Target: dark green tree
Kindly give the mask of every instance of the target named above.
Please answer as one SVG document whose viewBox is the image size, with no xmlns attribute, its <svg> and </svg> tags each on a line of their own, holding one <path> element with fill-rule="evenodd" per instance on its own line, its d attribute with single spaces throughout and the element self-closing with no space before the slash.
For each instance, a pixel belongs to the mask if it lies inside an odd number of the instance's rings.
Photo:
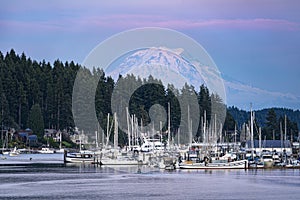
<svg viewBox="0 0 300 200">
<path fill-rule="evenodd" d="M 40 106 L 39 104 L 34 104 L 31 109 L 29 114 L 28 123 L 27 122 L 29 129 L 30 127 L 34 134 L 35 134 L 40 138 L 42 138 L 44 133 L 44 122 L 43 117 Z"/>
<path fill-rule="evenodd" d="M 270 109 L 268 112 L 266 119 L 266 125 L 265 130 L 264 132 L 267 138 L 268 139 L 272 139 L 273 135 L 273 133 L 278 133 L 279 128 L 277 127 L 279 127 L 277 119 L 277 116 L 274 109 Z M 281 139 L 279 138 L 278 138 L 276 139 Z"/>
</svg>

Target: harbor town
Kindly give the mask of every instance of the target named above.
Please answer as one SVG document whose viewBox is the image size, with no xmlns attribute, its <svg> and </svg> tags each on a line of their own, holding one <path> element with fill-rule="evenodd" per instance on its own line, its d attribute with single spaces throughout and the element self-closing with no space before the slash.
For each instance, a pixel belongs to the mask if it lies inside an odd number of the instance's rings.
<svg viewBox="0 0 300 200">
<path fill-rule="evenodd" d="M 210 169 L 214 170 L 223 169 L 269 169 L 300 168 L 299 151 L 299 141 L 291 141 L 286 139 L 286 133 L 282 131 L 281 140 L 267 140 L 262 138 L 259 131 L 259 140 L 254 140 L 253 126 L 254 112 L 251 112 L 251 119 L 247 135 L 248 140 L 243 140 L 239 137 L 234 137 L 232 141 L 226 141 L 217 135 L 217 131 L 203 124 L 204 136 L 204 141 L 199 142 L 195 142 L 195 138 L 190 137 L 190 143 L 185 144 L 181 144 L 179 139 L 166 131 L 143 132 L 135 125 L 130 122 L 136 123 L 136 119 L 130 117 L 128 125 L 129 127 L 128 144 L 121 147 L 118 142 L 118 129 L 115 129 L 106 136 L 102 130 L 101 134 L 96 131 L 94 136 L 86 134 L 82 131 L 77 130 L 71 135 L 63 131 L 58 131 L 54 129 L 44 129 L 44 139 L 47 143 L 42 145 L 38 140 L 36 135 L 32 134 L 31 129 L 22 130 L 18 132 L 12 129 L 2 130 L 1 133 L 2 144 L 0 166 L 37 165 L 59 165 L 63 166 L 72 163 L 76 163 L 80 165 L 93 165 L 98 167 L 105 166 L 143 166 L 165 170 L 171 170 L 182 169 L 193 170 Z M 116 126 L 118 123 L 117 116 L 115 113 L 113 122 Z M 113 134 L 113 142 L 108 141 L 110 134 Z M 22 147 L 16 146 L 12 147 L 11 144 L 22 144 Z M 68 135 L 68 142 L 62 140 Z"/>
<path fill-rule="evenodd" d="M 84 200 L 88 199 L 129 200 L 231 200 L 235 199 L 250 200 L 298 200 L 300 196 L 300 66 L 300 1 L 292 0 L 185 0 L 158 0 L 144 1 L 138 0 L 84 1 L 78 0 L 28 1 L 1 1 L 0 15 L 0 199 L 29 200 Z"/>
</svg>

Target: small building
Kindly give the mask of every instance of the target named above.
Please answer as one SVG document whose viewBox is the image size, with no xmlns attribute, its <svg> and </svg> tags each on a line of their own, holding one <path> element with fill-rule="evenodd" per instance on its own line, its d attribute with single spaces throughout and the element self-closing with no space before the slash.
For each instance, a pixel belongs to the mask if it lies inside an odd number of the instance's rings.
<svg viewBox="0 0 300 200">
<path fill-rule="evenodd" d="M 29 135 L 28 138 L 28 142 L 29 146 L 37 146 L 38 144 L 38 139 L 37 135 Z"/>
<path fill-rule="evenodd" d="M 52 138 L 56 137 L 56 135 L 57 131 L 54 129 L 44 129 L 44 137 L 47 138 Z"/>
<path fill-rule="evenodd" d="M 19 130 L 18 133 L 18 138 L 25 143 L 27 142 L 28 138 L 29 135 L 33 135 L 31 134 L 33 133 L 31 129 L 28 128 L 24 130 Z"/>
<path fill-rule="evenodd" d="M 26 143 L 26 142 L 28 138 L 28 135 L 30 135 L 26 132 L 20 131 L 22 132 L 18 132 L 18 137 L 22 142 Z"/>
<path fill-rule="evenodd" d="M 81 134 L 75 134 L 70 136 L 71 141 L 77 144 L 88 144 L 88 136 L 83 133 L 79 133 Z"/>
<path fill-rule="evenodd" d="M 261 143 L 261 148 L 259 140 L 254 140 L 254 150 L 258 153 L 260 153 L 262 151 L 269 151 L 273 152 L 282 153 L 286 152 L 287 155 L 291 155 L 292 153 L 292 145 L 290 141 L 288 140 L 284 141 L 278 140 L 262 140 Z M 252 148 L 250 139 L 246 143 L 246 149 L 250 149 Z"/>
<path fill-rule="evenodd" d="M 27 128 L 28 129 L 18 131 L 17 135 L 15 136 L 17 137 L 19 141 L 21 141 L 26 144 L 30 146 L 37 146 L 38 144 L 38 139 L 37 135 L 34 135 L 31 129 Z"/>
</svg>

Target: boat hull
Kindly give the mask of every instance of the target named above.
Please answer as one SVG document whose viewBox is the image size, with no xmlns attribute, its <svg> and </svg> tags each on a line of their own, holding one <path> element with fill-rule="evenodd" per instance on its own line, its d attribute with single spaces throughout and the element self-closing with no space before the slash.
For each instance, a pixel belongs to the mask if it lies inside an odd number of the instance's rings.
<svg viewBox="0 0 300 200">
<path fill-rule="evenodd" d="M 95 162 L 95 159 L 93 155 L 87 154 L 66 154 L 64 160 L 65 158 L 65 162 L 70 163 L 91 163 Z"/>
<path fill-rule="evenodd" d="M 272 168 L 274 166 L 274 162 L 271 160 L 266 160 L 264 161 L 263 162 L 264 168 Z"/>
<path fill-rule="evenodd" d="M 101 162 L 102 165 L 139 165 L 143 164 L 142 161 L 132 160 L 126 160 L 110 159 L 102 159 Z"/>
<path fill-rule="evenodd" d="M 243 160 L 239 161 L 235 161 L 227 163 L 206 163 L 208 164 L 202 163 L 184 163 L 179 165 L 179 168 L 182 169 L 247 169 L 248 167 L 248 161 L 246 160 Z"/>
</svg>

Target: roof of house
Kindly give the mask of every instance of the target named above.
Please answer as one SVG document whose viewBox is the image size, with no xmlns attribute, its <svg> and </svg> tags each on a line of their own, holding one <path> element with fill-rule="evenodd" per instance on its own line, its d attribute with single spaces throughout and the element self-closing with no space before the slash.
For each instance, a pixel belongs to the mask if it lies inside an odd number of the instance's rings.
<svg viewBox="0 0 300 200">
<path fill-rule="evenodd" d="M 261 143 L 261 147 L 264 148 L 291 148 L 292 146 L 291 147 L 291 142 L 287 140 L 286 141 L 276 140 L 262 140 Z M 254 148 L 259 148 L 259 140 L 254 140 Z M 249 139 L 246 144 L 249 147 L 251 147 L 251 142 Z"/>
<path fill-rule="evenodd" d="M 37 136 L 35 135 L 30 135 L 29 137 L 28 135 L 28 140 L 37 140 Z"/>
<path fill-rule="evenodd" d="M 28 137 L 28 133 L 26 132 L 20 132 L 18 133 L 20 137 Z"/>
</svg>

